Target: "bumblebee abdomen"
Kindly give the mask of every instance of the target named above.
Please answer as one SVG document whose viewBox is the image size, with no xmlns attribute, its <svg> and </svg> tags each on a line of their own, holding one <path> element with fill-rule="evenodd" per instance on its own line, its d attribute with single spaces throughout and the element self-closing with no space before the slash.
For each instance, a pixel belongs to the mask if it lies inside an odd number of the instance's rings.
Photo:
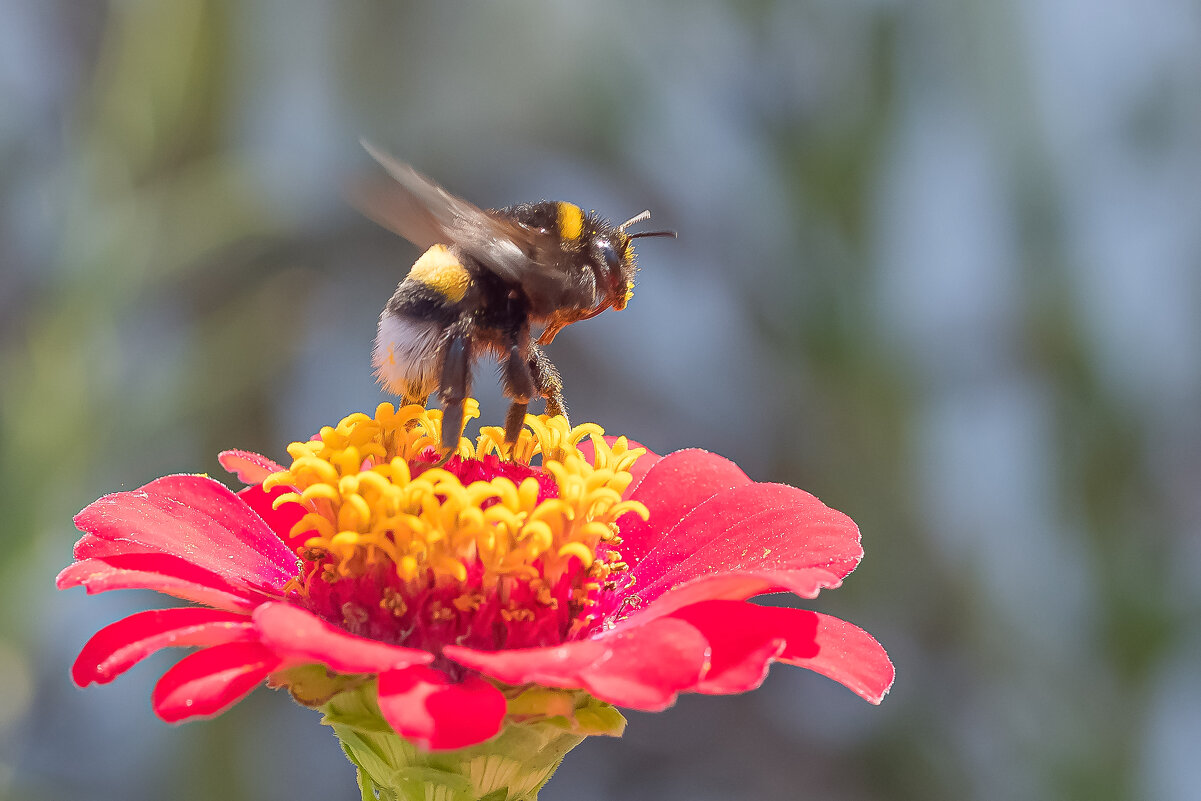
<svg viewBox="0 0 1201 801">
<path fill-rule="evenodd" d="M 391 313 L 387 309 L 381 317 L 373 354 L 373 361 L 378 379 L 387 391 L 410 400 L 422 402 L 438 387 L 441 367 L 441 352 L 440 345 L 445 328 L 436 322 Z"/>
<path fill-rule="evenodd" d="M 439 243 L 428 249 L 414 264 L 381 314 L 373 355 L 373 362 L 380 382 L 389 392 L 420 401 L 438 388 L 443 357 L 442 348 L 449 328 L 461 317 L 464 300 L 473 286 L 473 276 L 451 249 Z"/>
</svg>

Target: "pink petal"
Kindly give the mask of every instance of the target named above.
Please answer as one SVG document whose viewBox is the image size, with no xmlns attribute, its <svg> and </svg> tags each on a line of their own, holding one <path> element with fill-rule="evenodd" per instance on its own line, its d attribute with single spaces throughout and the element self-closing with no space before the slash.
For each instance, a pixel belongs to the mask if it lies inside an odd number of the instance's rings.
<svg viewBox="0 0 1201 801">
<path fill-rule="evenodd" d="M 855 625 L 824 614 L 814 613 L 818 620 L 818 627 L 815 635 L 816 653 L 804 648 L 802 642 L 794 649 L 792 641 L 780 657 L 781 662 L 811 669 L 842 684 L 873 704 L 879 704 L 890 689 L 895 677 L 895 669 L 882 646 L 869 634 Z"/>
<path fill-rule="evenodd" d="M 155 711 L 164 721 L 172 723 L 195 717 L 213 716 L 222 712 L 247 695 L 280 665 L 280 659 L 257 642 L 235 642 L 207 648 L 187 656 L 165 673 L 154 688 L 152 699 Z"/>
<path fill-rule="evenodd" d="M 312 532 L 305 532 L 294 538 L 291 533 L 293 527 L 307 512 L 300 503 L 286 502 L 280 505 L 278 509 L 274 507 L 274 499 L 293 490 L 287 487 L 277 487 L 271 490 L 265 490 L 258 484 L 239 491 L 236 495 L 251 508 L 267 525 L 284 544 L 287 550 L 294 554 L 297 548 L 304 545 L 305 541 L 312 536 Z"/>
<path fill-rule="evenodd" d="M 75 544 L 73 548 L 73 555 L 77 560 L 81 560 L 95 557 L 107 557 L 116 555 L 162 553 L 157 550 L 148 548 L 138 543 L 127 540 L 109 540 L 91 534 L 85 533 Z"/>
<path fill-rule="evenodd" d="M 443 652 L 448 658 L 507 684 L 519 685 L 528 683 L 560 688 L 582 688 L 604 701 L 631 708 L 658 711 L 670 705 L 678 692 L 693 688 L 701 678 L 707 659 L 708 643 L 697 629 L 679 620 L 660 618 L 645 625 L 620 627 L 602 632 L 593 638 L 566 643 L 560 646 L 487 652 L 459 646 L 446 646 Z"/>
<path fill-rule="evenodd" d="M 182 607 L 141 612 L 118 621 L 100 630 L 84 646 L 72 668 L 72 676 L 76 684 L 83 687 L 91 683 L 108 683 L 147 656 L 165 647 L 176 646 L 210 646 L 228 642 L 251 641 L 256 635 L 248 617 L 240 614 L 193 607 Z"/>
<path fill-rule="evenodd" d="M 270 474 L 282 471 L 284 468 L 269 458 L 256 453 L 239 450 L 229 450 L 221 452 L 218 456 L 219 463 L 228 471 L 235 474 L 244 483 L 250 485 L 258 485 Z"/>
<path fill-rule="evenodd" d="M 279 589 L 297 574 L 297 560 L 254 511 L 223 485 L 206 477 L 194 475 L 175 475 L 158 479 L 137 490 L 108 495 L 90 505 L 74 518 L 76 525 L 82 530 L 99 538 L 115 542 L 130 542 L 141 548 L 179 556 L 236 584 Z"/>
<path fill-rule="evenodd" d="M 340 673 L 374 673 L 430 663 L 435 656 L 427 651 L 402 647 L 357 636 L 334 626 L 304 609 L 287 603 L 274 602 L 263 604 L 254 610 L 253 617 L 261 642 L 275 652 L 289 666 L 313 663 L 323 664 Z"/>
<path fill-rule="evenodd" d="M 626 492 L 627 496 L 638 485 L 649 470 L 664 457 L 655 453 L 648 447 L 627 437 L 629 449 L 644 448 L 647 452 L 639 457 L 631 468 L 632 481 Z M 588 438 L 578 444 L 578 448 L 590 462 L 593 458 L 594 452 L 592 441 Z M 618 438 L 614 436 L 604 436 L 603 440 L 611 446 Z"/>
<path fill-rule="evenodd" d="M 500 731 L 506 711 L 506 698 L 496 687 L 478 676 L 469 676 L 456 684 L 440 671 L 423 665 L 383 672 L 378 679 L 378 703 L 383 716 L 398 734 L 428 750 L 447 750 L 463 748 L 488 740 Z"/>
<path fill-rule="evenodd" d="M 857 526 L 848 516 L 827 507 L 807 492 L 786 485 L 753 483 L 723 491 L 693 510 L 631 568 L 636 580 L 631 590 L 645 605 L 673 589 L 699 578 L 721 579 L 728 574 L 773 575 L 777 581 L 788 577 L 792 592 L 811 598 L 822 588 L 834 586 L 855 567 L 862 555 Z"/>
<path fill-rule="evenodd" d="M 714 576 L 705 576 L 688 581 L 660 595 L 650 603 L 624 615 L 620 619 L 637 615 L 639 620 L 647 620 L 670 614 L 678 609 L 711 600 L 745 600 L 764 593 L 788 592 L 804 598 L 813 598 L 824 588 L 835 588 L 841 584 L 842 576 L 825 568 L 816 567 L 796 570 L 777 570 L 743 571 Z M 641 597 L 640 593 L 632 591 L 631 596 Z"/>
<path fill-rule="evenodd" d="M 700 693 L 727 694 L 755 689 L 762 682 L 772 661 L 779 661 L 808 668 L 839 682 L 872 703 L 880 702 L 893 681 L 893 667 L 882 647 L 866 632 L 839 619 L 806 610 L 776 607 L 765 607 L 738 601 L 710 601 L 685 608 L 674 613 L 671 617 L 689 621 L 704 634 L 712 648 L 710 668 L 697 688 Z"/>
<path fill-rule="evenodd" d="M 661 541 L 678 521 L 702 503 L 721 491 L 750 483 L 750 479 L 732 462 L 714 454 L 698 449 L 675 451 L 654 464 L 636 487 L 626 492 L 626 498 L 643 502 L 650 511 L 650 519 L 645 522 L 633 514 L 627 515 L 620 521 L 623 544 L 619 550 L 627 562 L 635 564 Z"/>
<path fill-rule="evenodd" d="M 174 597 L 229 611 L 249 610 L 273 596 L 246 587 L 233 585 L 223 578 L 179 558 L 159 553 L 134 553 L 84 559 L 69 566 L 57 575 L 56 586 L 60 589 L 83 585 L 89 594 L 119 589 L 149 589 Z"/>
</svg>

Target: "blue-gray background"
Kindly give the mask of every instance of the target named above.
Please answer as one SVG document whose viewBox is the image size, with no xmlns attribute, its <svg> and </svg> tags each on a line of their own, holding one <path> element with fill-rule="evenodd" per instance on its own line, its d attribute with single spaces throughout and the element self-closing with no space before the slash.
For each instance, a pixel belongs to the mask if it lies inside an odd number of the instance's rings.
<svg viewBox="0 0 1201 801">
<path fill-rule="evenodd" d="M 0 13 L 0 601 L 0 796 L 24 800 L 356 799 L 351 770 L 315 714 L 263 690 L 218 720 L 168 728 L 151 714 L 149 688 L 171 658 L 154 658 L 111 685 L 80 692 L 68 682 L 67 666 L 91 631 L 154 600 L 140 593 L 54 593 L 53 574 L 69 561 L 73 513 L 98 496 L 170 472 L 219 471 L 214 453 L 235 445 L 282 457 L 284 443 L 382 399 L 369 374 L 369 347 L 378 310 L 416 253 L 348 208 L 342 189 L 370 166 L 356 139 L 365 134 L 482 205 L 561 197 L 621 218 L 648 207 L 681 238 L 643 242 L 639 290 L 630 307 L 567 330 L 553 346 L 575 415 L 665 450 L 701 445 L 735 459 L 755 478 L 804 486 L 861 523 L 868 557 L 845 586 L 814 603 L 871 630 L 898 666 L 897 686 L 879 709 L 815 674 L 781 668 L 753 695 L 687 698 L 663 715 L 634 715 L 625 739 L 589 741 L 572 754 L 544 798 L 591 799 L 1196 799 L 1201 719 L 1201 347 L 1201 8 L 1185 0 L 865 0 L 637 2 L 349 3 L 2 0 Z M 490 423 L 504 413 L 489 372 L 476 382 Z"/>
</svg>

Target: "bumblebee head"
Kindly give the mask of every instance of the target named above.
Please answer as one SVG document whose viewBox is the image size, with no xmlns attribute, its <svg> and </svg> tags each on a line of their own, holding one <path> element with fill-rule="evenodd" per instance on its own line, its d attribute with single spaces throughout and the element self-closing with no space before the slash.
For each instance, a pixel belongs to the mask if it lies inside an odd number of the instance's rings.
<svg viewBox="0 0 1201 801">
<path fill-rule="evenodd" d="M 593 263 L 599 267 L 598 273 L 600 293 L 596 313 L 608 308 L 624 309 L 633 294 L 634 278 L 637 268 L 633 240 L 640 237 L 676 236 L 675 231 L 658 231 L 629 234 L 625 230 L 630 226 L 650 218 L 650 210 L 646 210 L 615 227 L 602 226 L 597 232 L 592 242 Z"/>
<path fill-rule="evenodd" d="M 620 310 L 624 308 L 633 294 L 634 278 L 637 269 L 632 241 L 629 236 L 617 230 L 599 234 L 592 241 L 592 262 L 596 269 L 598 280 L 597 311 L 609 308 Z"/>
<path fill-rule="evenodd" d="M 573 244 L 591 269 L 596 280 L 595 305 L 590 309 L 562 309 L 548 322 L 538 343 L 542 345 L 549 344 L 559 330 L 570 324 L 591 318 L 610 308 L 623 310 L 633 295 L 634 277 L 637 271 L 633 240 L 640 237 L 666 236 L 675 237 L 675 231 L 626 233 L 626 228 L 650 217 L 649 209 L 615 227 L 593 214 L 584 217 L 578 207 L 565 203 L 558 203 L 558 231 L 564 242 Z"/>
</svg>

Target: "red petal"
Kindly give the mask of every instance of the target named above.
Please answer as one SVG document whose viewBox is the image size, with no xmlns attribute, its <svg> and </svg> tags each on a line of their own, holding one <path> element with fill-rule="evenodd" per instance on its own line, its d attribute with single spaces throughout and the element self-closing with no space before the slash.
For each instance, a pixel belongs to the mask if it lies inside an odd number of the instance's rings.
<svg viewBox="0 0 1201 801">
<path fill-rule="evenodd" d="M 692 688 L 697 684 L 706 665 L 708 644 L 697 629 L 679 620 L 660 618 L 645 625 L 620 627 L 605 631 L 593 638 L 566 643 L 561 646 L 488 652 L 457 646 L 445 646 L 443 654 L 451 659 L 508 684 L 518 685 L 529 683 L 552 687 L 584 689 L 602 700 L 625 707 L 654 711 L 664 709 L 673 702 L 677 693 Z"/>
<path fill-rule="evenodd" d="M 277 510 L 272 504 L 276 498 L 293 490 L 288 487 L 277 487 L 271 490 L 264 490 L 259 484 L 239 491 L 236 495 L 251 508 L 268 526 L 283 543 L 290 553 L 294 553 L 313 534 L 306 532 L 293 539 L 291 532 L 294 525 L 299 522 L 306 512 L 305 508 L 299 503 L 287 502 L 281 505 Z"/>
<path fill-rule="evenodd" d="M 297 561 L 259 516 L 227 488 L 212 479 L 195 475 L 175 475 L 158 479 L 137 490 L 112 494 L 93 503 L 75 517 L 77 527 L 99 538 L 117 542 L 131 542 L 144 549 L 175 555 L 227 579 L 232 583 L 256 587 L 280 588 L 297 573 Z"/>
<path fill-rule="evenodd" d="M 649 551 L 687 514 L 720 491 L 750 483 L 750 479 L 733 462 L 703 450 L 691 449 L 674 452 L 654 464 L 636 488 L 626 491 L 626 497 L 644 503 L 650 511 L 650 518 L 645 523 L 635 515 L 627 515 L 620 521 L 623 544 L 620 549 L 623 559 L 634 565 Z"/>
<path fill-rule="evenodd" d="M 280 656 L 289 666 L 301 664 L 321 663 L 340 673 L 375 673 L 416 665 L 429 664 L 435 656 L 427 651 L 402 647 L 360 637 L 333 626 L 304 609 L 287 603 L 273 602 L 263 604 L 253 611 L 253 620 L 258 629 L 261 642 Z"/>
<path fill-rule="evenodd" d="M 166 672 L 154 688 L 152 699 L 155 711 L 166 722 L 178 722 L 185 719 L 219 714 L 248 694 L 279 666 L 280 660 L 266 648 L 256 642 L 237 642 L 210 647 L 187 656 Z"/>
<path fill-rule="evenodd" d="M 98 558 L 85 559 L 69 566 L 58 575 L 55 585 L 60 589 L 83 585 L 89 594 L 118 589 L 149 589 L 174 597 L 230 611 L 249 610 L 273 596 L 241 586 L 232 585 L 223 578 L 179 558 L 159 553 L 134 552 Z"/>
<path fill-rule="evenodd" d="M 813 598 L 821 588 L 834 588 L 841 584 L 841 576 L 824 568 L 785 570 L 741 571 L 723 575 L 702 577 L 689 581 L 662 594 L 650 604 L 641 607 L 628 616 L 637 615 L 638 619 L 651 619 L 672 613 L 676 610 L 702 602 L 714 600 L 745 600 L 765 593 L 788 592 L 804 598 Z M 639 597 L 641 593 L 631 593 Z"/>
<path fill-rule="evenodd" d="M 256 453 L 239 450 L 229 450 L 221 452 L 218 456 L 219 463 L 228 471 L 235 474 L 244 483 L 250 485 L 258 485 L 270 474 L 282 471 L 284 468 L 269 458 Z"/>
<path fill-rule="evenodd" d="M 839 682 L 872 703 L 879 703 L 891 685 L 894 673 L 892 665 L 882 647 L 866 632 L 839 619 L 806 610 L 759 606 L 739 601 L 709 601 L 674 612 L 672 618 L 687 620 L 704 634 L 712 649 L 710 668 L 696 690 L 717 695 L 740 692 L 756 688 L 762 682 L 772 661 L 779 661 L 808 668 Z"/>
<path fill-rule="evenodd" d="M 72 676 L 76 684 L 83 687 L 93 682 L 106 684 L 147 656 L 165 647 L 176 646 L 210 646 L 229 642 L 250 641 L 257 637 L 249 618 L 240 614 L 201 608 L 187 607 L 146 611 L 127 617 L 100 630 L 85 644 L 72 669 Z"/>
<path fill-rule="evenodd" d="M 657 455 L 648 447 L 627 437 L 628 447 L 632 449 L 643 448 L 647 452 L 639 457 L 629 471 L 633 478 L 631 484 L 627 488 L 626 493 L 627 497 L 641 481 L 648 471 L 664 457 Z M 584 455 L 587 460 L 592 461 L 594 454 L 594 450 L 591 438 L 587 438 L 576 446 Z M 619 438 L 614 436 L 603 436 L 604 441 L 611 446 Z"/>
<path fill-rule="evenodd" d="M 807 492 L 786 485 L 753 483 L 723 491 L 695 509 L 677 525 L 630 570 L 637 579 L 632 589 L 644 605 L 665 593 L 698 578 L 723 580 L 727 575 L 773 576 L 772 580 L 788 580 L 789 590 L 810 598 L 822 588 L 837 586 L 841 579 L 852 571 L 862 555 L 857 527 L 848 516 L 827 507 Z"/>
<path fill-rule="evenodd" d="M 126 540 L 110 540 L 86 533 L 73 546 L 73 555 L 78 561 L 94 557 L 106 557 L 125 554 L 142 554 L 159 553 L 159 551 L 150 549 L 137 543 Z"/>
<path fill-rule="evenodd" d="M 506 711 L 506 698 L 496 687 L 478 676 L 469 676 L 456 684 L 440 671 L 422 665 L 404 669 L 385 671 L 378 679 L 378 704 L 385 719 L 402 736 L 428 750 L 447 750 L 463 748 L 488 740 L 500 731 Z"/>
<path fill-rule="evenodd" d="M 879 704 L 890 689 L 895 677 L 895 669 L 882 646 L 869 634 L 855 625 L 824 614 L 814 613 L 819 622 L 815 636 L 816 653 L 800 648 L 794 649 L 791 642 L 779 658 L 781 662 L 811 669 L 842 684 L 873 704 Z"/>
</svg>

